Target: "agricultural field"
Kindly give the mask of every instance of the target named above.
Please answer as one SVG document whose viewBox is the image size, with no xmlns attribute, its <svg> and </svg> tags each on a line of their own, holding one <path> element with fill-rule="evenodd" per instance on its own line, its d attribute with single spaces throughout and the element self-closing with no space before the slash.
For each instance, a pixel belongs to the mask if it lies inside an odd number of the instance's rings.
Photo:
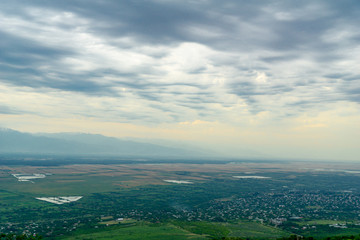
<svg viewBox="0 0 360 240">
<path fill-rule="evenodd" d="M 0 232 L 34 235 L 41 235 L 46 239 L 171 239 L 198 239 L 208 239 L 226 237 L 238 237 L 256 239 L 274 239 L 294 234 L 304 236 L 325 237 L 329 235 L 355 235 L 360 233 L 360 165 L 339 163 L 315 164 L 300 162 L 222 162 L 201 161 L 186 162 L 155 162 L 97 163 L 92 161 L 52 166 L 37 164 L 28 164 L 24 161 L 23 165 L 0 165 Z"/>
</svg>

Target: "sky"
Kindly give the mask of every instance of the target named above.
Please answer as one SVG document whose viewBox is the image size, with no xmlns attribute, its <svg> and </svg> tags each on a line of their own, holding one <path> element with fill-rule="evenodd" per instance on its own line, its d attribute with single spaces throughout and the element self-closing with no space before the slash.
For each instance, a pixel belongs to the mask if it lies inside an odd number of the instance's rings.
<svg viewBox="0 0 360 240">
<path fill-rule="evenodd" d="M 0 127 L 27 132 L 78 132 L 102 134 L 106 136 L 152 139 L 189 144 L 219 152 L 225 156 L 246 157 L 253 153 L 265 158 L 360 161 L 360 2 L 356 0 L 282 1 L 262 1 L 154 0 L 150 1 L 70 0 L 55 1 L 35 0 L 0 1 Z"/>
</svg>

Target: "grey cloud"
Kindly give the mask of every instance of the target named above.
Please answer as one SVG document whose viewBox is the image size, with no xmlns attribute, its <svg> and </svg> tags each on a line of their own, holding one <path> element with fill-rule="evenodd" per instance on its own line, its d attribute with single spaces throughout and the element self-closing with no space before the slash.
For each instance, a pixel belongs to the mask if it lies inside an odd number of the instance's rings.
<svg viewBox="0 0 360 240">
<path fill-rule="evenodd" d="M 338 91 L 344 98 L 343 100 L 346 100 L 358 103 L 360 103 L 360 84 L 355 84 L 357 85 L 352 84 L 348 85 L 349 84 L 345 84 L 341 86 Z"/>
<path fill-rule="evenodd" d="M 88 30 L 112 37 L 124 36 L 128 35 L 135 36 L 148 43 L 161 44 L 177 43 L 183 41 L 191 41 L 203 43 L 215 47 L 231 47 L 235 49 L 244 49 L 245 45 L 252 45 L 286 50 L 305 44 L 316 43 L 321 32 L 326 31 L 332 24 L 331 16 L 309 20 L 305 19 L 296 19 L 292 21 L 276 21 L 261 10 L 270 4 L 265 1 L 254 3 L 246 1 L 227 1 L 221 4 L 211 1 L 200 4 L 191 2 L 186 4 L 174 2 L 130 1 L 94 1 L 90 2 L 78 1 L 71 1 L 71 5 L 66 1 L 58 1 L 45 3 L 41 1 L 34 1 L 30 4 L 38 4 L 38 6 L 51 8 L 57 10 L 74 12 L 93 21 L 93 26 Z M 261 37 L 256 35 L 255 39 L 246 31 L 254 31 L 250 29 L 241 29 L 237 33 L 238 22 L 228 22 L 225 17 L 234 17 L 240 22 L 247 22 L 258 26 L 265 23 L 264 28 L 271 28 L 278 37 L 274 39 L 269 39 L 265 36 Z M 219 29 L 221 34 L 217 37 L 205 38 L 207 37 L 191 34 L 184 30 L 194 25 Z M 297 6 L 284 6 L 278 10 L 294 10 Z"/>
<path fill-rule="evenodd" d="M 104 95 L 111 95 L 108 93 L 112 93 L 115 94 L 115 93 L 111 88 L 110 86 L 104 85 L 89 81 L 74 79 L 69 79 L 71 80 L 63 81 L 53 81 L 49 82 L 46 86 L 51 88 L 75 92 L 83 92 L 83 93 L 99 95 L 99 94 Z"/>
<path fill-rule="evenodd" d="M 294 83 L 294 87 L 301 87 L 310 86 L 317 83 L 316 82 L 315 80 L 306 78 L 307 79 L 301 79 L 297 81 Z"/>
<path fill-rule="evenodd" d="M 360 32 L 360 3 L 356 1 L 270 1 L 184 1 L 87 1 L 83 0 L 49 1 L 38 0 L 30 1 L 17 0 L 9 2 L 0 2 L 0 10 L 3 14 L 24 19 L 30 22 L 39 22 L 39 17 L 28 13 L 29 8 L 33 7 L 60 12 L 68 11 L 88 20 L 89 24 L 84 26 L 84 32 L 98 36 L 112 46 L 123 49 L 135 49 L 138 45 L 163 46 L 173 47 L 182 42 L 195 42 L 232 56 L 222 59 L 209 59 L 214 67 L 229 66 L 237 71 L 235 79 L 228 79 L 224 90 L 245 100 L 255 113 L 262 108 L 259 97 L 272 97 L 289 93 L 298 94 L 297 87 L 318 88 L 316 80 L 322 76 L 329 79 L 327 83 L 334 87 L 336 94 L 312 98 L 304 95 L 303 100 L 293 104 L 300 106 L 310 106 L 310 102 L 318 104 L 346 99 L 350 101 L 359 102 L 358 91 L 359 72 L 334 71 L 323 69 L 326 64 L 334 64 L 348 56 L 344 53 L 360 44 L 359 34 L 335 41 L 326 41 L 325 36 L 330 32 L 351 29 Z M 71 72 L 61 65 L 60 60 L 66 57 L 77 58 L 82 49 L 70 49 L 63 46 L 53 46 L 0 31 L 0 80 L 18 86 L 26 86 L 38 89 L 47 88 L 99 96 L 125 97 L 116 88 L 123 87 L 141 99 L 147 100 L 150 107 L 166 112 L 169 109 L 159 107 L 162 102 L 170 101 L 180 106 L 198 110 L 200 116 L 210 112 L 205 103 L 219 103 L 227 106 L 232 103 L 224 103 L 206 84 L 157 81 L 164 74 L 152 66 L 122 72 L 103 65 L 102 69 L 84 71 L 80 73 Z M 321 71 L 299 75 L 290 80 L 279 75 L 272 67 L 302 59 L 311 60 L 315 68 L 321 68 Z M 265 71 L 270 80 L 267 84 L 258 84 L 251 81 L 254 77 L 252 70 Z M 68 29 L 76 29 L 76 23 L 51 23 L 53 28 Z M 238 63 L 240 56 L 249 56 L 250 61 L 255 61 L 254 66 L 247 67 Z M 204 74 L 209 70 L 206 65 L 185 74 L 194 75 Z M 171 88 L 183 85 L 197 88 L 193 93 Z M 131 37 L 135 42 L 121 43 L 115 40 L 121 37 Z M 167 51 L 149 55 L 160 59 L 167 55 Z M 277 14 L 288 14 L 290 19 L 278 19 Z M 45 63 L 52 66 L 52 70 L 45 70 L 40 67 Z M 343 82 L 353 82 L 351 86 L 345 87 Z M 101 81 L 107 77 L 112 77 L 113 81 Z M 277 80 L 280 76 L 284 80 L 280 85 Z M 152 118 L 142 115 L 137 118 Z M 178 118 L 178 114 L 172 113 L 174 118 Z M 180 96 L 182 100 L 174 99 Z M 123 118 L 132 118 L 127 115 Z"/>
<path fill-rule="evenodd" d="M 331 28 L 333 19 L 327 17 L 314 20 L 297 19 L 293 21 L 279 22 L 275 22 L 273 28 L 276 38 L 268 42 L 268 48 L 283 51 L 294 50 L 299 49 L 297 50 L 307 51 L 311 49 L 317 48 L 326 49 L 330 49 L 334 45 L 326 44 L 320 39 L 322 35 L 327 30 Z"/>
<path fill-rule="evenodd" d="M 0 53 L 0 62 L 14 65 L 18 65 L 24 67 L 29 66 L 36 67 L 39 62 L 46 62 L 52 59 L 56 59 L 63 56 L 72 54 L 68 49 L 54 48 L 48 47 L 38 42 L 28 39 L 23 38 L 7 33 L 0 31 L 0 36 L 1 40 L 0 45 L 1 52 Z"/>
<path fill-rule="evenodd" d="M 25 110 L 21 110 L 17 108 L 11 107 L 4 105 L 0 105 L 0 114 L 17 115 L 23 114 L 32 113 L 32 112 Z"/>
<path fill-rule="evenodd" d="M 298 56 L 290 55 L 286 56 L 280 56 L 264 57 L 260 59 L 263 61 L 269 63 L 276 63 L 292 60 L 298 58 Z"/>
<path fill-rule="evenodd" d="M 360 103 L 360 88 L 356 88 L 358 89 L 353 89 L 347 92 L 349 95 L 348 99 L 349 98 L 352 101 L 359 103 Z"/>
<path fill-rule="evenodd" d="M 187 103 L 182 103 L 178 105 L 180 106 L 191 109 L 199 111 L 203 111 L 208 110 L 207 107 L 201 104 L 191 103 L 185 104 Z"/>
<path fill-rule="evenodd" d="M 236 95 L 244 97 L 248 96 L 265 95 L 275 95 L 280 94 L 294 90 L 294 88 L 290 86 L 283 84 L 265 85 L 267 84 L 257 84 L 250 82 L 236 82 L 238 83 L 234 83 L 230 84 L 230 88 L 232 89 L 232 93 L 236 94 Z"/>
<path fill-rule="evenodd" d="M 155 103 L 157 104 L 149 104 L 149 107 L 151 107 L 155 109 L 158 109 L 164 112 L 168 112 L 173 113 L 173 110 L 167 107 L 165 107 L 161 104 Z"/>
<path fill-rule="evenodd" d="M 79 1 L 53 1 L 49 2 L 39 1 L 30 2 L 40 7 L 50 8 L 59 11 L 70 11 L 92 20 L 94 25 L 88 30 L 111 37 L 131 35 L 137 37 L 144 42 L 158 44 L 164 44 L 177 43 L 183 41 L 193 41 L 216 47 L 228 49 L 246 50 L 250 46 L 254 48 L 276 49 L 282 51 L 295 50 L 310 50 L 314 48 L 329 49 L 335 46 L 326 44 L 319 38 L 323 33 L 332 27 L 338 20 L 352 22 L 359 18 L 357 8 L 353 6 L 360 5 L 355 1 L 346 1 L 339 4 L 333 2 L 320 1 L 327 13 L 312 11 L 308 15 L 304 14 L 300 17 L 286 21 L 280 21 L 274 18 L 270 13 L 283 12 L 290 14 L 300 9 L 306 12 L 306 6 L 317 3 L 310 1 L 301 1 L 301 3 L 277 1 L 270 3 L 266 1 L 251 2 L 247 1 L 223 1 L 220 5 L 217 1 L 197 2 L 187 2 L 121 1 L 93 1 L 89 2 Z M 210 28 L 219 29 L 220 35 L 216 37 L 208 37 L 191 34 L 184 30 L 193 26 L 201 26 Z M 275 38 L 269 37 L 265 35 L 261 36 L 261 32 L 254 35 L 254 28 L 270 29 L 275 34 Z M 239 23 L 249 23 L 255 27 L 246 29 L 239 27 Z M 21 5 L 30 4 L 20 0 Z M 230 16 L 238 21 L 229 21 Z M 263 11 L 270 7 L 270 12 Z M 346 11 L 346 16 L 340 12 Z"/>
<path fill-rule="evenodd" d="M 197 22 L 202 19 L 200 9 L 196 10 L 185 4 L 179 4 L 175 2 L 171 3 L 160 3 L 149 1 L 91 1 L 91 2 L 79 0 L 80 1 L 51 1 L 53 2 L 35 1 L 29 3 L 22 1 L 18 1 L 18 4 L 25 5 L 34 5 L 38 7 L 52 9 L 58 11 L 66 11 L 73 12 L 89 19 L 93 19 L 94 24 L 90 30 L 113 37 L 118 36 L 131 35 L 139 37 L 155 43 L 157 42 L 162 43 L 168 41 L 176 41 L 187 40 L 178 31 L 178 26 L 185 25 L 193 21 Z"/>
<path fill-rule="evenodd" d="M 333 73 L 324 75 L 325 78 L 336 79 L 344 80 L 349 81 L 353 81 L 360 80 L 360 74 L 354 74 L 346 72 L 344 73 Z"/>
<path fill-rule="evenodd" d="M 0 105 L 0 114 L 18 114 L 18 111 L 13 111 L 15 110 L 8 108 L 10 107 Z"/>
<path fill-rule="evenodd" d="M 325 78 L 336 79 L 341 79 L 349 75 L 346 73 L 330 73 L 332 74 L 328 74 L 324 75 Z"/>
<path fill-rule="evenodd" d="M 5 67 L 0 65 L 0 70 L 5 70 L 0 74 L 2 82 L 7 82 L 13 85 L 31 87 L 39 91 L 43 88 L 49 88 L 66 91 L 73 92 L 78 92 L 91 95 L 104 95 L 113 96 L 118 95 L 118 92 L 113 89 L 113 85 L 103 84 L 88 80 L 89 76 L 87 75 L 66 74 L 62 73 L 57 73 L 57 76 L 47 76 L 47 72 L 43 72 L 39 71 L 29 68 L 17 68 Z M 8 71 L 12 69 L 14 71 Z"/>
<path fill-rule="evenodd" d="M 358 75 L 354 75 L 346 76 L 344 79 L 348 81 L 359 81 L 360 79 L 360 74 L 356 74 Z"/>
</svg>

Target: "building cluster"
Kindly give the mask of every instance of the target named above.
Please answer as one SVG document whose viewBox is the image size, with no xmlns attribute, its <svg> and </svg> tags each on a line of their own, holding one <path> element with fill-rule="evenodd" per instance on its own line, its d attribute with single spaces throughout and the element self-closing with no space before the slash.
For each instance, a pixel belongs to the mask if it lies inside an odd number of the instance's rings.
<svg viewBox="0 0 360 240">
<path fill-rule="evenodd" d="M 90 227 L 96 227 L 101 219 L 101 215 L 110 215 L 121 222 L 121 219 L 127 218 L 137 220 L 142 220 L 155 222 L 171 220 L 190 221 L 204 221 L 223 222 L 231 220 L 245 219 L 254 220 L 264 224 L 268 224 L 280 227 L 295 227 L 288 224 L 294 222 L 301 221 L 305 219 L 310 220 L 324 219 L 329 220 L 343 220 L 350 219 L 358 221 L 360 217 L 360 195 L 351 192 L 299 191 L 286 189 L 281 192 L 244 192 L 232 198 L 213 200 L 209 201 L 197 206 L 191 206 L 184 203 L 173 203 L 157 207 L 150 207 L 141 209 L 132 207 L 120 209 L 121 205 L 113 204 L 106 205 L 102 208 L 96 209 L 97 205 L 92 208 L 92 213 L 86 208 L 75 211 L 65 210 L 56 216 L 58 220 L 54 221 L 40 221 L 38 222 L 26 221 L 22 224 L 15 224 L 8 222 L 0 225 L 0 231 L 18 233 L 19 228 L 27 234 L 41 234 L 45 236 L 53 236 L 61 233 L 74 231 L 80 226 L 88 225 Z M 343 228 L 347 227 L 346 225 L 336 224 L 328 226 L 332 228 Z M 304 226 L 310 228 L 313 226 Z"/>
</svg>

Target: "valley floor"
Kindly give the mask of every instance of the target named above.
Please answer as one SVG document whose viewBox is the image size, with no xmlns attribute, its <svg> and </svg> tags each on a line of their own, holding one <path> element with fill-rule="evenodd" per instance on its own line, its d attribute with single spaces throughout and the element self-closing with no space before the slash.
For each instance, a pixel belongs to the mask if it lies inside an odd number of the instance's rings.
<svg viewBox="0 0 360 240">
<path fill-rule="evenodd" d="M 120 164 L 96 164 L 88 162 L 55 166 L 46 166 L 26 164 L 13 166 L 0 165 L 0 232 L 33 235 L 41 235 L 46 239 L 207 239 L 227 237 L 236 237 L 256 239 L 273 239 L 295 235 L 321 238 L 339 235 L 357 235 L 360 231 L 360 164 L 330 164 L 295 162 L 235 162 L 217 163 L 209 162 L 158 163 L 148 162 Z M 25 176 L 32 181 L 18 181 L 17 176 Z"/>
</svg>

